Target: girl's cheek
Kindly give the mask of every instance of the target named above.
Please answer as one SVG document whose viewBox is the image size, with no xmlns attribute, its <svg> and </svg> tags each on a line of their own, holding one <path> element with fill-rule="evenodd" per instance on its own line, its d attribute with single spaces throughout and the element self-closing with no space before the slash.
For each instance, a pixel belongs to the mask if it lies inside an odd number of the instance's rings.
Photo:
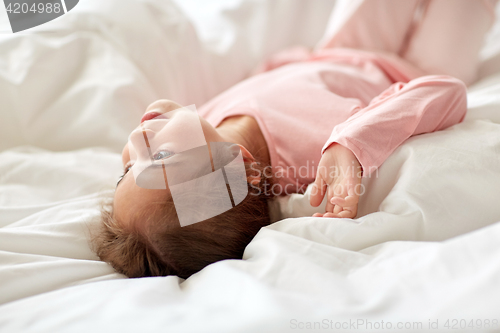
<svg viewBox="0 0 500 333">
<path fill-rule="evenodd" d="M 122 162 L 124 166 L 130 161 L 130 154 L 128 144 L 128 142 L 126 143 L 122 151 Z"/>
</svg>

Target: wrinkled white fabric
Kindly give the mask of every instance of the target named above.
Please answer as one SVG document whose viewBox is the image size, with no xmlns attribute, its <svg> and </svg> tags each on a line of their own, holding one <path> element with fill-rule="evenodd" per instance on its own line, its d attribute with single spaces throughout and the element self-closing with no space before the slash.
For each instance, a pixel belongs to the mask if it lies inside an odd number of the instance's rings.
<svg viewBox="0 0 500 333">
<path fill-rule="evenodd" d="M 312 214 L 304 196 L 296 195 L 276 201 L 272 214 L 284 220 L 261 230 L 245 251 L 244 259 L 215 263 L 185 281 L 176 277 L 127 279 L 96 258 L 87 241 L 98 222 L 100 200 L 111 197 L 122 166 L 119 152 L 148 104 L 158 98 L 170 98 L 186 105 L 202 102 L 243 78 L 263 56 L 285 46 L 301 42 L 315 44 L 326 24 L 331 1 L 227 1 L 206 11 L 183 14 L 171 2 L 147 0 L 83 0 L 70 14 L 40 27 L 52 33 L 0 34 L 0 300 L 0 332 L 107 332 L 111 331 L 228 332 L 294 332 L 293 323 L 328 320 L 421 321 L 425 327 L 429 320 L 463 319 L 498 319 L 500 262 L 500 222 L 500 187 L 500 73 L 493 74 L 492 61 L 483 67 L 485 78 L 469 89 L 469 112 L 464 122 L 446 130 L 414 137 L 395 151 L 366 186 L 368 192 L 361 198 L 358 220 L 294 217 Z M 305 22 L 312 26 L 299 37 L 292 25 Z M 193 10 L 195 2 L 183 0 L 182 9 Z M 499 40 L 490 37 L 488 44 Z"/>
</svg>

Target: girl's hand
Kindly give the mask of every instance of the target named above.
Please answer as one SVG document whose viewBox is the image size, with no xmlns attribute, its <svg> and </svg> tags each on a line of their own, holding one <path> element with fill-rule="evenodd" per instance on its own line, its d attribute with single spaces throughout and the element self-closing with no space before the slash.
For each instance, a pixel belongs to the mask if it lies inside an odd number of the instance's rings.
<svg viewBox="0 0 500 333">
<path fill-rule="evenodd" d="M 312 216 L 317 217 L 355 218 L 357 214 L 357 209 L 360 193 L 362 169 L 358 160 L 352 151 L 337 143 L 333 143 L 324 153 L 319 164 L 315 182 L 314 182 L 310 198 L 310 202 L 311 206 L 316 207 L 320 205 L 326 193 L 328 193 L 328 199 L 325 213 L 317 213 Z"/>
</svg>

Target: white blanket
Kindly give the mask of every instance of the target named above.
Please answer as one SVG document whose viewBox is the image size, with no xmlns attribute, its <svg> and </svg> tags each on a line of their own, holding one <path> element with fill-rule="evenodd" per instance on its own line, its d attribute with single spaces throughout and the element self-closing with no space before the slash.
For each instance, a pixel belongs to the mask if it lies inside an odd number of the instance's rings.
<svg viewBox="0 0 500 333">
<path fill-rule="evenodd" d="M 463 326 L 463 318 L 470 329 L 500 324 L 500 260 L 500 142 L 500 72 L 496 72 L 498 35 L 491 35 L 484 49 L 483 79 L 469 90 L 469 114 L 464 122 L 440 132 L 413 137 L 395 151 L 380 169 L 377 177 L 367 181 L 357 220 L 302 217 L 317 210 L 307 206 L 307 196 L 295 195 L 273 203 L 273 215 L 283 220 L 261 230 L 245 251 L 244 260 L 232 260 L 215 263 L 185 281 L 176 277 L 127 279 L 99 260 L 88 246 L 88 237 L 98 224 L 100 200 L 113 195 L 114 184 L 121 171 L 120 150 L 148 104 L 158 98 L 169 98 L 184 104 L 201 103 L 245 77 L 261 59 L 275 51 L 298 43 L 313 46 L 326 26 L 333 2 L 324 0 L 222 0 L 210 3 L 194 0 L 172 2 L 164 0 L 84 0 L 66 16 L 32 30 L 14 35 L 5 32 L 0 34 L 0 305 L 0 332 L 166 331 L 171 332 L 285 332 L 311 328 L 356 330 L 391 323 L 391 328 L 425 328 L 436 324 L 442 329 Z M 5 27 L 5 15 L 0 9 L 0 30 Z"/>
</svg>

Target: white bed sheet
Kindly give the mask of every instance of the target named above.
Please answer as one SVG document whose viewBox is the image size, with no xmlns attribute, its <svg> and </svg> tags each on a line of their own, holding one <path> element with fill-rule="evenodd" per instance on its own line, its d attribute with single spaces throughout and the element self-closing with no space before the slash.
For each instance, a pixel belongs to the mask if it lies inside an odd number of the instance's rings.
<svg viewBox="0 0 500 333">
<path fill-rule="evenodd" d="M 320 0 L 270 1 L 218 1 L 218 7 L 199 8 L 196 0 L 183 1 L 178 8 L 168 1 L 138 0 L 86 0 L 64 17 L 38 28 L 45 33 L 0 34 L 0 290 L 0 331 L 65 332 L 111 331 L 228 332 L 294 332 L 294 324 L 327 320 L 346 323 L 350 319 L 398 322 L 422 322 L 425 328 L 429 320 L 464 319 L 499 320 L 500 296 L 500 246 L 500 204 L 500 75 L 492 65 L 498 40 L 493 34 L 485 48 L 484 79 L 469 90 L 469 114 L 464 122 L 441 132 L 414 137 L 396 150 L 379 171 L 379 177 L 365 182 L 368 192 L 361 198 L 359 220 L 298 217 L 312 213 L 305 196 L 295 195 L 276 203 L 273 212 L 283 220 L 261 230 L 245 251 L 244 261 L 234 260 L 215 263 L 184 282 L 177 277 L 126 279 L 98 260 L 87 245 L 88 234 L 97 224 L 99 201 L 109 196 L 121 169 L 119 151 L 148 102 L 167 97 L 186 104 L 201 103 L 246 76 L 259 60 L 278 49 L 300 43 L 312 46 L 325 27 L 333 2 Z M 294 33 L 298 23 L 309 29 L 301 34 Z"/>
</svg>

